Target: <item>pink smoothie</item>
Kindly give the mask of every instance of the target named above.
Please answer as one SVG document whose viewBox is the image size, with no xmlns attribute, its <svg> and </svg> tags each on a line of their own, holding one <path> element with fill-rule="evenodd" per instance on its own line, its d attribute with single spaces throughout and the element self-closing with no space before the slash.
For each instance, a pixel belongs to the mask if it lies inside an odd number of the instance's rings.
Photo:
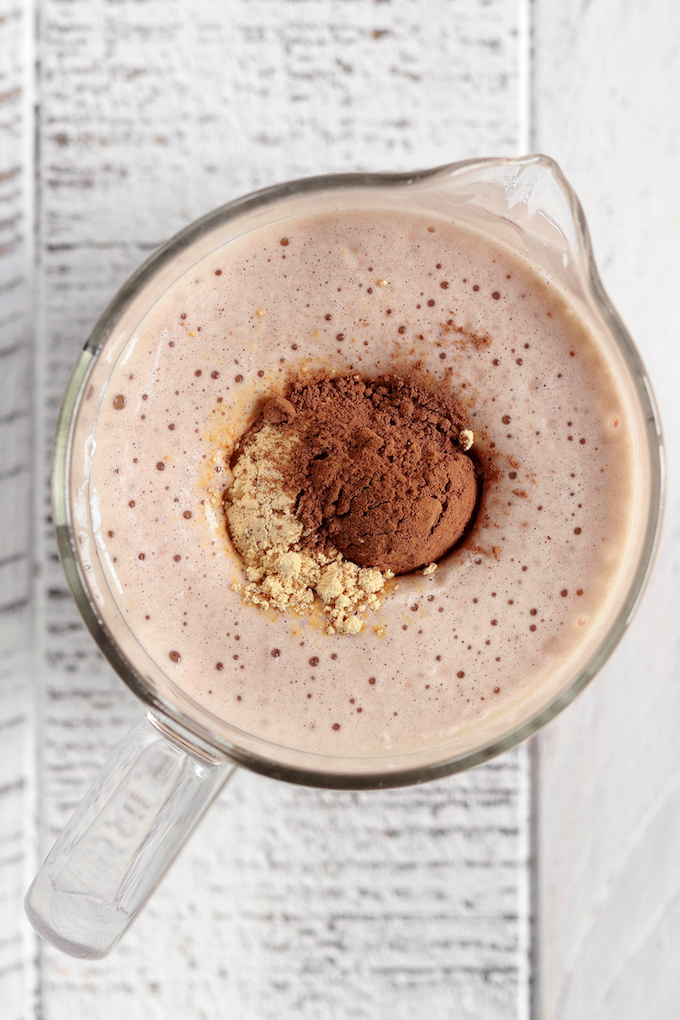
<svg viewBox="0 0 680 1020">
<path fill-rule="evenodd" d="M 205 257 L 168 290 L 141 322 L 116 363 L 97 420 L 89 490 L 99 552 L 118 606 L 145 649 L 178 686 L 229 724 L 286 747 L 336 755 L 378 756 L 434 747 L 511 712 L 571 668 L 598 630 L 620 578 L 632 532 L 636 477 L 631 418 L 611 360 L 559 285 L 525 259 L 464 226 L 419 213 L 359 209 L 297 218 L 250 232 Z M 427 576 L 415 572 L 388 583 L 391 590 L 357 635 L 328 635 L 312 620 L 244 604 L 233 586 L 243 579 L 242 564 L 227 535 L 220 497 L 227 485 L 230 448 L 272 392 L 284 392 L 291 379 L 321 370 L 372 376 L 415 366 L 467 405 L 480 457 L 494 456 L 498 476 L 487 483 L 482 507 L 472 534 Z"/>
</svg>

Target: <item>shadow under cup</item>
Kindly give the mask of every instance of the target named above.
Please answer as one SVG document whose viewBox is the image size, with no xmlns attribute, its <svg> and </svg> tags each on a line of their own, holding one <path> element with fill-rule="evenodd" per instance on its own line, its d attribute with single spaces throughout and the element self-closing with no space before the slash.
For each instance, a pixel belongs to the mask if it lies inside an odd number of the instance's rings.
<svg viewBox="0 0 680 1020">
<path fill-rule="evenodd" d="M 172 738 L 207 759 L 227 760 L 279 779 L 317 786 L 354 789 L 393 786 L 425 781 L 476 765 L 528 737 L 558 713 L 586 686 L 619 641 L 634 611 L 649 572 L 659 530 L 662 488 L 660 429 L 644 368 L 632 341 L 602 288 L 592 257 L 587 228 L 577 199 L 554 162 L 542 156 L 519 159 L 471 161 L 408 175 L 381 174 L 324 176 L 280 185 L 229 203 L 186 228 L 151 256 L 125 284 L 97 324 L 78 361 L 65 396 L 58 427 L 52 482 L 54 515 L 61 557 L 72 592 L 84 619 L 106 658 Z M 89 502 L 89 456 L 102 395 L 119 354 L 148 311 L 168 288 L 205 255 L 252 229 L 302 214 L 365 207 L 435 213 L 482 231 L 520 253 L 554 277 L 566 289 L 615 369 L 633 427 L 637 475 L 633 531 L 620 581 L 599 622 L 572 658 L 531 696 L 442 745 L 400 755 L 365 758 L 333 757 L 276 745 L 229 725 L 181 690 L 149 656 L 120 613 L 99 560 Z"/>
</svg>

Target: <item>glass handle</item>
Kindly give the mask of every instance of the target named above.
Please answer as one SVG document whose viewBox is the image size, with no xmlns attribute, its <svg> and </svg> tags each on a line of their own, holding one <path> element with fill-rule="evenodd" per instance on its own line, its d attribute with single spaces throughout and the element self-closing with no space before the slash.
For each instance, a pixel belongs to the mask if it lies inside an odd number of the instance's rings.
<svg viewBox="0 0 680 1020">
<path fill-rule="evenodd" d="M 120 743 L 54 845 L 26 895 L 25 907 L 29 920 L 40 935 L 57 948 L 76 957 L 99 959 L 107 955 L 125 932 L 183 846 L 203 814 L 234 770 L 222 760 L 211 760 L 166 736 L 149 714 Z"/>
</svg>

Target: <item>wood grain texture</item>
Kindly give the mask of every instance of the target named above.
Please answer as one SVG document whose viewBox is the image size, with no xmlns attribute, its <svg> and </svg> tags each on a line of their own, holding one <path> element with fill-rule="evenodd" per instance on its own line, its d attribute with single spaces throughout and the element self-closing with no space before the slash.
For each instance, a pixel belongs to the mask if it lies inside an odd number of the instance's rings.
<svg viewBox="0 0 680 1020">
<path fill-rule="evenodd" d="M 206 210 L 255 187 L 309 173 L 367 168 L 409 169 L 475 155 L 517 151 L 522 126 L 521 83 L 525 58 L 520 5 L 500 0 L 401 1 L 374 3 L 363 0 L 207 0 L 199 5 L 185 0 L 45 0 L 39 5 L 40 201 L 39 236 L 41 313 L 38 383 L 43 478 L 47 477 L 50 441 L 59 402 L 76 353 L 100 311 L 132 268 L 159 242 Z M 323 793 L 279 784 L 239 772 L 123 944 L 105 962 L 84 964 L 42 947 L 34 1020 L 180 1017 L 245 1020 L 302 1017 L 524 1019 L 528 1008 L 528 755 L 525 747 L 471 773 L 408 791 L 357 795 Z M 46 851 L 118 739 L 141 714 L 139 705 L 99 656 L 72 603 L 54 551 L 46 489 L 40 491 L 39 673 L 43 711 L 39 738 L 41 846 Z"/>
<path fill-rule="evenodd" d="M 403 1020 L 423 1016 L 498 1019 L 525 1015 L 526 974 L 518 964 L 522 874 L 523 761 L 513 754 L 459 779 L 391 793 L 338 794 L 285 786 L 242 772 L 236 775 L 165 882 L 118 950 L 105 962 L 86 965 L 58 956 L 46 963 L 43 991 L 46 1016 L 60 1020 L 73 1017 L 191 1018 L 366 1018 L 370 1020 Z"/>
<path fill-rule="evenodd" d="M 30 61 L 32 28 L 27 9 L 15 1 L 0 3 L 0 520 L 0 919 L 0 1000 L 3 1017 L 14 1020 L 22 1016 L 26 992 L 32 980 L 26 962 L 29 943 L 21 909 L 28 869 L 33 865 L 29 788 L 29 763 L 31 708 L 28 656 L 30 637 L 31 541 L 31 429 L 30 425 L 31 303 L 31 229 L 32 169 L 30 158 L 32 139 L 32 67 Z"/>
<path fill-rule="evenodd" d="M 582 198 L 606 286 L 640 347 L 657 396 L 666 437 L 668 488 L 664 536 L 649 590 L 621 647 L 583 697 L 540 737 L 539 847 L 540 1005 L 540 1020 L 675 1020 L 680 1014 L 677 962 L 680 945 L 680 637 L 677 608 L 680 603 L 680 423 L 677 297 L 680 286 L 680 193 L 677 185 L 680 126 L 680 8 L 670 0 L 656 0 L 644 5 L 604 0 L 556 5 L 540 0 L 536 9 L 536 83 L 537 145 L 557 157 Z"/>
</svg>

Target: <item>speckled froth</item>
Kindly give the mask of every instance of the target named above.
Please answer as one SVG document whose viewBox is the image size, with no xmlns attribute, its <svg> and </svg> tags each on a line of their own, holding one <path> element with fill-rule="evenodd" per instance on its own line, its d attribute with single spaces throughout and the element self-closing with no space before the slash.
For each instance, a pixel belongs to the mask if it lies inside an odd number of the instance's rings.
<svg viewBox="0 0 680 1020">
<path fill-rule="evenodd" d="M 170 288 L 139 326 L 117 363 L 99 410 L 90 494 L 102 517 L 98 538 L 114 596 L 137 638 L 173 681 L 225 720 L 247 732 L 298 749 L 338 755 L 376 756 L 435 746 L 510 709 L 569 663 L 599 620 L 618 580 L 631 530 L 635 481 L 630 428 L 613 371 L 581 319 L 556 285 L 518 256 L 463 227 L 421 214 L 376 209 L 320 214 L 253 231 L 211 254 Z M 227 536 L 221 506 L 231 447 L 271 392 L 285 392 L 290 379 L 319 372 L 376 374 L 412 367 L 460 397 L 473 418 L 476 450 L 497 465 L 471 535 L 430 574 L 403 575 L 357 636 L 326 635 L 316 622 L 244 605 L 232 586 L 243 579 L 242 565 Z"/>
</svg>

